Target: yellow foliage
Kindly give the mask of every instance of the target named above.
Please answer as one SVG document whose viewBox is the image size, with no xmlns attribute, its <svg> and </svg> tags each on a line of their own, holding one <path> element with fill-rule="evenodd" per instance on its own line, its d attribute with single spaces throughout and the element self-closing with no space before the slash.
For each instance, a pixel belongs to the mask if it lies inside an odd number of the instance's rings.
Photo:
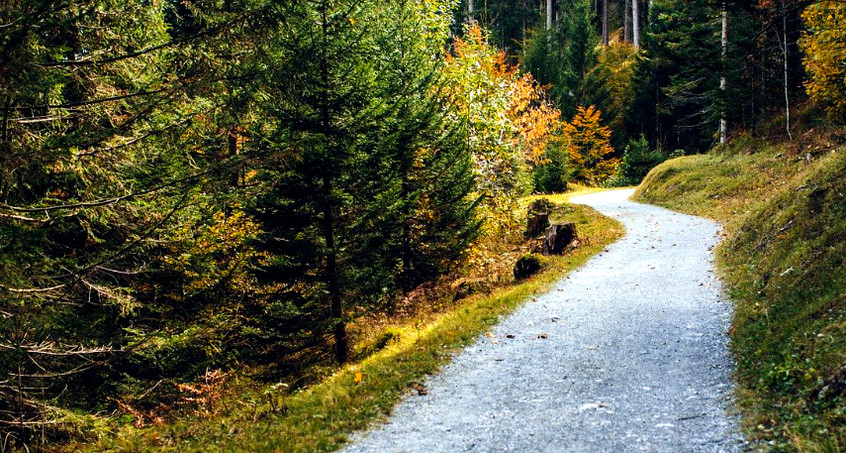
<svg viewBox="0 0 846 453">
<path fill-rule="evenodd" d="M 528 74 L 521 75 L 515 66 L 508 63 L 505 53 L 488 44 L 482 29 L 475 25 L 467 27 L 464 38 L 455 38 L 451 52 L 447 54 L 444 72 L 449 82 L 445 88 L 447 100 L 461 116 L 455 120 L 466 122 L 468 129 L 468 141 L 473 160 L 477 191 L 470 196 L 483 198 L 477 213 L 483 224 L 481 237 L 469 251 L 469 264 L 475 266 L 496 259 L 499 248 L 521 234 L 521 222 L 516 203 L 522 189 L 520 175 L 525 174 L 529 166 L 543 163 L 546 159 L 547 143 L 560 131 L 562 124 L 560 113 L 548 100 L 544 89 Z"/>
<path fill-rule="evenodd" d="M 261 232 L 259 225 L 242 211 L 236 210 L 228 214 L 218 211 L 213 215 L 211 224 L 198 227 L 186 224 L 172 233 L 183 240 L 173 249 L 171 254 L 163 257 L 163 261 L 173 270 L 185 276 L 187 281 L 182 291 L 188 293 L 196 293 L 210 288 L 222 281 L 226 281 L 230 290 L 247 293 L 253 286 L 253 278 L 248 271 L 251 262 L 265 260 L 267 255 L 257 251 L 249 245 L 249 241 L 257 237 Z"/>
<path fill-rule="evenodd" d="M 565 141 L 568 155 L 568 167 L 573 173 L 574 179 L 596 186 L 602 184 L 615 175 L 619 164 L 619 158 L 608 158 L 608 155 L 614 152 L 614 148 L 610 144 L 611 130 L 600 123 L 601 112 L 594 106 L 585 107 L 580 105 L 572 121 L 564 124 Z"/>
<path fill-rule="evenodd" d="M 807 7 L 803 14 L 808 29 L 800 40 L 800 45 L 805 54 L 804 62 L 808 75 L 806 89 L 812 99 L 829 103 L 829 114 L 840 121 L 846 118 L 846 3 L 830 1 L 819 1 Z"/>
</svg>

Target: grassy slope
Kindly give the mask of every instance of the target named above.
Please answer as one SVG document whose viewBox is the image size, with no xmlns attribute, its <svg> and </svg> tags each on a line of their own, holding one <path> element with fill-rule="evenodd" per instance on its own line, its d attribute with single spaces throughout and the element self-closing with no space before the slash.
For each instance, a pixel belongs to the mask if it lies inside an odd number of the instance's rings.
<svg viewBox="0 0 846 453">
<path fill-rule="evenodd" d="M 770 145 L 745 139 L 707 155 L 686 157 L 670 161 L 653 170 L 636 193 L 636 199 L 719 220 L 726 226 L 726 238 L 717 250 L 718 267 L 737 306 L 732 332 L 732 349 L 738 361 L 739 398 L 748 435 L 762 441 L 761 448 L 777 451 L 846 451 L 846 237 L 846 148 L 822 137 L 804 137 L 790 144 Z"/>
<path fill-rule="evenodd" d="M 91 451 L 252 452 L 306 452 L 331 451 L 344 444 L 348 433 L 361 429 L 388 414 L 400 398 L 447 362 L 452 354 L 467 345 L 497 322 L 501 316 L 508 314 L 534 295 L 545 291 L 555 282 L 622 235 L 623 229 L 619 223 L 583 206 L 573 206 L 567 210 L 566 220 L 576 222 L 581 236 L 590 239 L 587 244 L 567 256 L 551 258 L 546 269 L 531 279 L 489 294 L 470 297 L 454 310 L 439 317 L 429 324 L 398 327 L 399 338 L 383 350 L 356 364 L 346 367 L 320 384 L 284 398 L 267 387 L 246 381 L 235 383 L 216 405 L 215 416 L 194 418 L 143 430 L 126 427 L 94 444 L 69 446 L 73 450 Z M 560 197 L 554 201 L 565 201 L 567 197 Z"/>
</svg>

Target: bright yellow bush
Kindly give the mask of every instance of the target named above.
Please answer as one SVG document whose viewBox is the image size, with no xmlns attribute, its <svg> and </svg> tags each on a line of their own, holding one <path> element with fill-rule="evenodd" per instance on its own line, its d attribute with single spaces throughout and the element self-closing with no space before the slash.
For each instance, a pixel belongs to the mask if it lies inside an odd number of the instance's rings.
<svg viewBox="0 0 846 453">
<path fill-rule="evenodd" d="M 615 151 L 610 143 L 611 131 L 608 127 L 600 125 L 601 113 L 595 106 L 579 106 L 576 114 L 570 123 L 564 123 L 565 144 L 567 148 L 568 160 L 568 167 L 575 179 L 597 187 L 615 176 L 620 159 L 607 157 Z"/>
<path fill-rule="evenodd" d="M 831 0 L 817 2 L 807 7 L 803 14 L 807 29 L 800 41 L 800 46 L 805 54 L 804 62 L 808 75 L 807 90 L 812 99 L 828 103 L 829 107 L 828 111 L 831 116 L 839 120 L 846 118 L 846 3 Z"/>
</svg>

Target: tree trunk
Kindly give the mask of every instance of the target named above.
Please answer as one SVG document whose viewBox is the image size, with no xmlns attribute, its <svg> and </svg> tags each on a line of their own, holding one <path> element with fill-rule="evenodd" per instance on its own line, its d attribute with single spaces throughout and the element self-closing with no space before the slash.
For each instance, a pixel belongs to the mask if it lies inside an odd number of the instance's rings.
<svg viewBox="0 0 846 453">
<path fill-rule="evenodd" d="M 609 46 L 609 17 L 608 8 L 609 4 L 608 0 L 603 0 L 602 5 L 602 41 L 604 46 Z"/>
<path fill-rule="evenodd" d="M 468 0 L 468 14 L 472 16 L 474 12 L 474 0 Z"/>
<path fill-rule="evenodd" d="M 631 19 L 630 14 L 631 8 L 631 4 L 629 0 L 625 0 L 624 15 L 624 34 L 623 36 L 624 42 L 630 43 L 631 41 L 630 37 L 631 35 L 630 31 L 631 27 Z"/>
<path fill-rule="evenodd" d="M 553 224 L 548 227 L 546 231 L 546 237 L 543 244 L 542 251 L 545 256 L 552 255 L 559 255 L 564 253 L 567 247 L 573 243 L 578 237 L 575 223 L 566 223 L 564 224 Z"/>
<path fill-rule="evenodd" d="M 527 11 L 528 7 L 527 2 L 529 0 L 523 0 L 522 3 L 523 10 L 522 29 L 522 39 L 523 47 L 525 47 L 526 43 L 528 26 L 527 21 Z"/>
<path fill-rule="evenodd" d="M 9 124 L 11 112 L 12 102 L 11 96 L 9 96 L 4 103 L 2 125 L 0 132 L 0 144 L 6 146 L 9 139 Z M 2 151 L 4 147 L 0 147 L 0 151 Z"/>
<path fill-rule="evenodd" d="M 640 50 L 640 25 L 639 0 L 632 0 L 632 41 L 634 46 L 636 50 Z"/>
<path fill-rule="evenodd" d="M 343 318 L 343 307 L 337 258 L 337 251 L 335 241 L 335 225 L 333 207 L 333 183 L 331 175 L 323 174 L 323 194 L 324 198 L 323 209 L 323 232 L 326 249 L 326 282 L 328 286 L 331 301 L 330 312 L 331 321 L 334 325 L 335 354 L 338 362 L 342 364 L 348 361 L 348 348 L 345 322 Z M 327 56 L 323 53 L 321 63 L 321 73 L 323 85 L 323 96 L 321 108 L 321 118 L 324 130 L 328 132 L 331 128 L 331 121 L 329 109 L 329 94 L 330 80 Z M 328 45 L 328 21 L 327 0 L 322 2 L 322 30 L 324 51 Z"/>
<path fill-rule="evenodd" d="M 553 0 L 546 0 L 546 30 L 551 32 L 553 24 Z"/>
<path fill-rule="evenodd" d="M 784 62 L 783 71 L 784 71 L 783 78 L 785 104 L 786 122 L 785 126 L 788 137 L 792 140 L 791 125 L 791 111 L 789 95 L 789 47 L 787 23 L 787 9 L 785 3 L 782 2 L 783 13 L 782 20 L 783 42 L 783 58 Z"/>
<path fill-rule="evenodd" d="M 728 127 L 726 107 L 727 76 L 726 75 L 728 63 L 727 64 L 728 48 L 728 10 L 727 5 L 724 1 L 722 4 L 722 31 L 721 35 L 722 57 L 722 72 L 720 84 L 720 88 L 722 97 L 721 104 L 721 112 L 719 133 L 720 139 L 720 144 L 725 144 L 727 137 L 727 131 Z"/>
</svg>

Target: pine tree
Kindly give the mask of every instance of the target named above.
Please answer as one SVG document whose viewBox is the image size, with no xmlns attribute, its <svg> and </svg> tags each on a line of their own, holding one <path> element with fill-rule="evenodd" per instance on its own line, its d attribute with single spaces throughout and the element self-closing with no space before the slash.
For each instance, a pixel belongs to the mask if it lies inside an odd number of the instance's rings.
<svg viewBox="0 0 846 453">
<path fill-rule="evenodd" d="M 279 332 L 279 336 L 293 338 L 307 331 L 319 337 L 300 341 L 317 341 L 328 326 L 333 332 L 336 359 L 343 363 L 347 358 L 345 323 L 357 314 L 392 301 L 399 289 L 406 289 L 437 274 L 460 255 L 474 235 L 473 204 L 465 195 L 473 188 L 465 142 L 459 130 L 446 124 L 444 107 L 437 95 L 437 41 L 445 36 L 447 26 L 423 22 L 415 4 L 401 1 L 386 9 L 375 1 L 349 1 L 341 2 L 301 3 L 287 11 L 286 29 L 276 36 L 273 77 L 264 81 L 267 115 L 274 120 L 275 130 L 267 136 L 267 145 L 276 157 L 261 171 L 269 189 L 258 198 L 252 210 L 268 234 L 264 249 L 275 257 L 261 273 L 268 283 L 288 289 L 274 294 L 269 304 L 286 306 L 300 332 Z"/>
</svg>

